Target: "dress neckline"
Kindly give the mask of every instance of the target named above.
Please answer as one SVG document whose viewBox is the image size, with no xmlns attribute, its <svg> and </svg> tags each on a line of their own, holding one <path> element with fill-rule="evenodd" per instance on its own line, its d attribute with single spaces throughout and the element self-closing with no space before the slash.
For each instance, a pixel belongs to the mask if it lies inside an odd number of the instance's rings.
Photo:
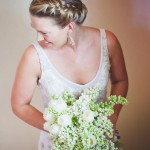
<svg viewBox="0 0 150 150">
<path fill-rule="evenodd" d="M 46 53 L 42 47 L 37 40 L 37 43 L 38 47 L 39 47 L 42 53 L 46 59 L 51 68 L 55 71 L 55 73 L 58 77 L 62 79 L 62 81 L 66 82 L 71 85 L 73 86 L 80 87 L 87 87 L 96 81 L 100 74 L 102 64 L 103 60 L 103 50 L 104 52 L 103 47 L 103 39 L 102 41 L 103 37 L 102 39 L 103 36 L 101 32 L 100 33 L 100 43 L 101 41 L 100 50 L 100 57 L 99 66 L 97 71 L 93 79 L 88 82 L 84 84 L 80 84 L 68 79 L 59 72 L 51 62 L 49 58 Z"/>
</svg>

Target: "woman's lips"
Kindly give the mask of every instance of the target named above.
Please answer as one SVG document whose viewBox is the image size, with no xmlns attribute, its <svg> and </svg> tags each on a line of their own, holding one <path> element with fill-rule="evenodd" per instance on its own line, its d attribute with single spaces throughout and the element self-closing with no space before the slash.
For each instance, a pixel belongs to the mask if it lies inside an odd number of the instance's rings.
<svg viewBox="0 0 150 150">
<path fill-rule="evenodd" d="M 46 41 L 48 40 L 44 39 L 44 43 L 47 44 L 53 43 L 50 41 Z"/>
<path fill-rule="evenodd" d="M 52 43 L 52 42 L 45 41 L 45 44 Z"/>
</svg>

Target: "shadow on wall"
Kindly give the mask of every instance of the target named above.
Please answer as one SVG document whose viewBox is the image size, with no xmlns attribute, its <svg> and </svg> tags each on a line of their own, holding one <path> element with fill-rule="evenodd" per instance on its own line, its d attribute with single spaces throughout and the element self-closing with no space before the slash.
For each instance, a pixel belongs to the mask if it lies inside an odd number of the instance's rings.
<svg viewBox="0 0 150 150">
<path fill-rule="evenodd" d="M 133 13 L 132 11 L 133 17 L 132 15 L 133 19 L 133 23 L 135 27 L 140 27 L 145 28 L 150 31 L 150 7 L 149 8 L 150 4 L 150 1 L 148 0 L 140 1 L 142 0 L 132 0 L 132 6 L 133 10 L 132 8 Z"/>
<path fill-rule="evenodd" d="M 122 123 L 123 129 L 125 141 L 125 150 L 149 150 L 150 148 L 150 116 L 150 112 L 149 108 L 150 102 L 149 94 L 150 84 L 149 86 L 150 80 L 150 71 L 149 67 L 150 53 L 150 11 L 149 7 L 150 5 L 150 1 L 148 0 L 132 0 L 130 4 L 131 4 L 130 15 L 130 25 L 129 29 L 130 37 L 129 34 L 126 38 L 128 43 L 124 43 L 126 44 L 126 49 L 129 50 L 126 63 L 127 63 L 129 76 L 129 78 L 130 84 L 128 96 L 129 94 L 129 105 L 127 109 L 128 109 L 126 113 L 126 119 L 125 119 L 127 122 Z"/>
</svg>

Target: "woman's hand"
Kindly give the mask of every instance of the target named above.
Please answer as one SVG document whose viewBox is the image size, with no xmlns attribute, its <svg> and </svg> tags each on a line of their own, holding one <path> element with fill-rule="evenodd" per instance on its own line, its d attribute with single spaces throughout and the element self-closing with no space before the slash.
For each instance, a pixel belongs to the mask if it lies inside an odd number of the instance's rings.
<svg viewBox="0 0 150 150">
<path fill-rule="evenodd" d="M 118 118 L 115 114 L 112 115 L 107 118 L 111 121 L 111 122 L 113 125 L 113 137 L 111 138 L 107 136 L 109 135 L 105 135 L 106 137 L 106 139 L 113 141 L 114 141 L 115 132 L 116 130 L 116 126 Z"/>
<path fill-rule="evenodd" d="M 113 128 L 115 131 L 116 127 L 116 126 L 118 118 L 115 114 L 112 115 L 107 118 L 110 120 L 113 125 Z"/>
</svg>

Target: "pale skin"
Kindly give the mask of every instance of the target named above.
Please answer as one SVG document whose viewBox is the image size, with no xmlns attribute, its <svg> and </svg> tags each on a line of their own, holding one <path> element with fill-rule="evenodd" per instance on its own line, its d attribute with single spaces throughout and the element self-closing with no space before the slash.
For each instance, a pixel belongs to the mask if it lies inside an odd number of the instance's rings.
<svg viewBox="0 0 150 150">
<path fill-rule="evenodd" d="M 53 19 L 41 17 L 43 18 L 36 17 L 31 15 L 31 24 L 33 28 L 37 31 L 37 34 L 43 37 L 43 40 L 39 42 L 48 56 L 51 61 L 56 68 L 63 76 L 69 80 L 78 84 L 85 84 L 91 81 L 95 76 L 97 72 L 99 66 L 100 60 L 100 35 L 99 30 L 94 28 L 76 25 L 73 21 L 69 24 L 63 29 L 56 25 L 54 25 Z M 21 119 L 27 123 L 43 131 L 43 125 L 45 121 L 43 118 L 43 114 L 33 106 L 30 104 L 39 78 L 41 77 L 41 70 L 38 56 L 36 51 L 33 45 L 26 48 L 18 66 L 16 73 L 16 77 L 14 83 L 12 91 L 11 102 L 12 108 L 15 114 Z M 116 37 L 110 31 L 106 31 L 108 44 L 109 54 L 111 65 L 111 91 L 110 95 L 120 95 L 126 97 L 128 86 L 128 79 L 125 66 L 122 50 L 120 45 Z M 115 113 L 110 118 L 114 125 L 116 125 L 118 119 L 119 113 L 122 107 L 121 105 L 116 105 L 114 109 Z M 74 38 L 75 42 L 75 47 L 68 44 L 67 38 L 67 34 L 69 34 Z"/>
</svg>

